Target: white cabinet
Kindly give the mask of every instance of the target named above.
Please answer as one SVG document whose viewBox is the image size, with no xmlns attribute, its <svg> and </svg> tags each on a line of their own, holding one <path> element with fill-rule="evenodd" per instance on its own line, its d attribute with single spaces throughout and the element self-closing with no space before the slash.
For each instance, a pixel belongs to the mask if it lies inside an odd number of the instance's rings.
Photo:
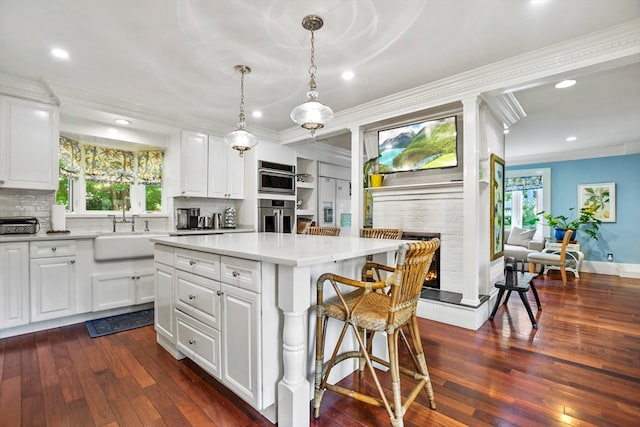
<svg viewBox="0 0 640 427">
<path fill-rule="evenodd" d="M 14 243 L 0 243 L 0 329 L 29 324 L 29 251 L 28 242 L 16 242 Z"/>
<path fill-rule="evenodd" d="M 58 186 L 58 149 L 59 127 L 59 110 L 57 106 L 4 96 L 0 96 L 0 188 L 17 188 L 47 190 L 55 190 Z"/>
<path fill-rule="evenodd" d="M 175 271 L 173 265 L 173 249 L 160 245 L 156 245 L 154 250 L 155 268 L 155 288 L 154 319 L 155 329 L 158 336 L 158 342 L 165 341 L 170 345 L 175 345 L 175 328 L 174 305 L 174 279 Z"/>
<path fill-rule="evenodd" d="M 123 271 L 106 274 L 93 274 L 92 279 L 93 301 L 93 311 L 98 311 L 152 302 L 154 301 L 154 270 L 142 270 L 140 271 Z"/>
<path fill-rule="evenodd" d="M 31 321 L 39 321 L 58 318 L 72 315 L 76 313 L 76 268 L 75 241 L 70 240 L 54 241 L 30 242 L 30 277 L 31 299 Z"/>
<path fill-rule="evenodd" d="M 180 188 L 179 195 L 187 197 L 200 197 L 238 199 L 244 198 L 244 158 L 240 157 L 237 151 L 231 149 L 224 141 L 212 136 L 196 132 L 183 130 L 180 135 L 181 154 L 180 159 Z"/>
<path fill-rule="evenodd" d="M 222 363 L 223 369 L 222 380 L 225 385 L 253 406 L 257 408 L 261 400 L 261 389 L 259 388 L 261 375 L 259 362 L 261 353 L 259 331 L 260 333 L 260 294 L 223 283 L 222 288 L 222 345 Z"/>
<path fill-rule="evenodd" d="M 181 132 L 180 181 L 180 195 L 191 197 L 207 197 L 208 149 L 208 138 L 205 134 L 184 130 Z"/>
<path fill-rule="evenodd" d="M 214 198 L 244 199 L 244 157 L 240 157 L 239 152 L 231 148 L 222 140 L 209 136 L 209 173 L 208 196 Z"/>
</svg>

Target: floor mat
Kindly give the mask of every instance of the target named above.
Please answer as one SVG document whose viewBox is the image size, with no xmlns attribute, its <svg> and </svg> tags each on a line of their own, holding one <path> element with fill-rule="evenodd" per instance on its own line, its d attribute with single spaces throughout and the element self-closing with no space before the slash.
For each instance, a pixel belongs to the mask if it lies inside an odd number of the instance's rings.
<svg viewBox="0 0 640 427">
<path fill-rule="evenodd" d="M 111 334 L 154 324 L 154 308 L 145 310 L 97 319 L 88 321 L 85 322 L 89 334 L 92 338 Z"/>
</svg>

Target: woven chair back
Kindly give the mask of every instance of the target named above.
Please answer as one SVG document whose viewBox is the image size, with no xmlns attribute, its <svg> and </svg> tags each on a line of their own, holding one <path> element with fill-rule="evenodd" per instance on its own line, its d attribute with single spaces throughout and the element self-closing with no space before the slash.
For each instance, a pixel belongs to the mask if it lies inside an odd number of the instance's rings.
<svg viewBox="0 0 640 427">
<path fill-rule="evenodd" d="M 391 301 L 388 318 L 388 327 L 393 328 L 401 326 L 415 311 L 425 279 L 430 267 L 434 254 L 440 245 L 440 240 L 436 238 L 428 241 L 421 241 L 400 245 L 396 270 L 386 281 L 391 285 Z"/>
<path fill-rule="evenodd" d="M 364 228 L 360 230 L 360 237 L 367 238 L 392 239 L 400 240 L 402 236 L 402 230 L 395 228 Z"/>
<path fill-rule="evenodd" d="M 340 228 L 338 227 L 327 227 L 311 226 L 306 228 L 306 234 L 311 235 L 335 236 L 338 236 L 340 232 Z"/>
</svg>

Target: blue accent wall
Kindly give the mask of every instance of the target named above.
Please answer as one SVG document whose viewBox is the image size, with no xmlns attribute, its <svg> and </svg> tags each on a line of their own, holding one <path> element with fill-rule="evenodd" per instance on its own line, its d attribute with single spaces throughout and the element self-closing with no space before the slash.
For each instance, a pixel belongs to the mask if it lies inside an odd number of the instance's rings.
<svg viewBox="0 0 640 427">
<path fill-rule="evenodd" d="M 551 168 L 551 210 L 554 215 L 563 214 L 567 215 L 569 207 L 577 207 L 577 186 L 581 184 L 614 182 L 616 186 L 616 223 L 602 223 L 597 241 L 579 233 L 578 238 L 586 260 L 607 262 L 606 255 L 611 252 L 614 256 L 614 262 L 640 264 L 640 153 L 631 155 L 607 157 L 512 166 L 506 165 L 507 170 L 543 168 Z"/>
</svg>

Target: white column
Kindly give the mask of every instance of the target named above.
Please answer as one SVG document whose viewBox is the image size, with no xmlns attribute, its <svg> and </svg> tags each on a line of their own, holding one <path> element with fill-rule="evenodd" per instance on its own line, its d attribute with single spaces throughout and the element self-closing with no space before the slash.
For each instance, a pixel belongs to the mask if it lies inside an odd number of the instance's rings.
<svg viewBox="0 0 640 427">
<path fill-rule="evenodd" d="M 354 236 L 359 236 L 359 232 L 363 225 L 364 205 L 364 190 L 362 185 L 363 181 L 363 130 L 358 126 L 350 128 L 351 136 L 351 188 L 352 192 L 351 197 L 351 234 Z"/>
<path fill-rule="evenodd" d="M 463 270 L 463 292 L 461 304 L 476 306 L 480 303 L 479 296 L 480 266 L 478 241 L 483 241 L 477 237 L 481 235 L 479 227 L 478 212 L 481 205 L 479 201 L 479 151 L 478 147 L 480 142 L 479 129 L 479 110 L 480 100 L 477 95 L 462 99 L 463 107 L 463 208 L 463 258 L 462 262 Z M 489 223 L 483 226 L 488 227 Z"/>
<path fill-rule="evenodd" d="M 282 354 L 284 371 L 283 377 L 278 384 L 278 425 L 284 427 L 290 426 L 295 427 L 309 425 L 310 407 L 309 383 L 306 378 L 306 356 L 305 345 L 308 341 L 305 326 L 305 317 L 307 310 L 310 306 L 310 267 L 295 267 L 278 265 L 278 305 L 284 316 L 284 322 L 282 335 L 283 350 Z"/>
</svg>

